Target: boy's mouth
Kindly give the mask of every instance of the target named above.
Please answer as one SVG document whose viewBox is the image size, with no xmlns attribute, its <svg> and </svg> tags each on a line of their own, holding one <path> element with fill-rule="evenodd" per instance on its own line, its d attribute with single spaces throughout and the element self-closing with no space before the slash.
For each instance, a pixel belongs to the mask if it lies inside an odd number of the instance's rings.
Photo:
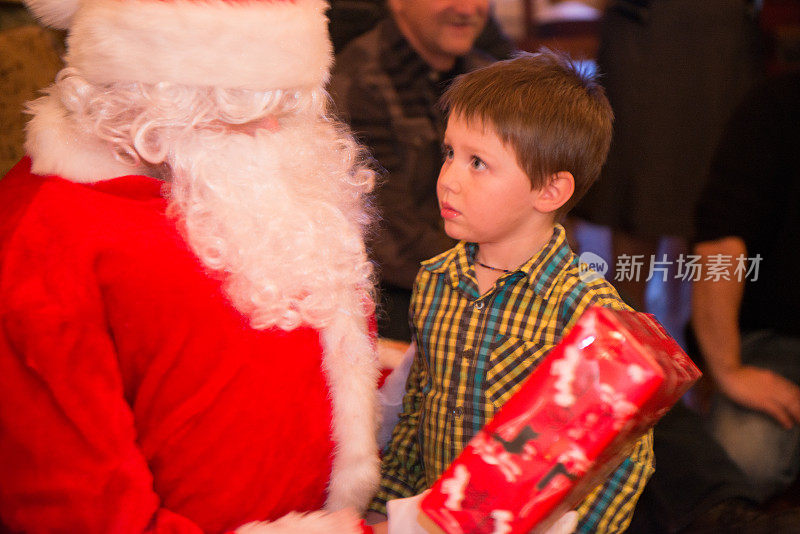
<svg viewBox="0 0 800 534">
<path fill-rule="evenodd" d="M 441 209 L 440 211 L 442 219 L 451 219 L 459 215 L 460 213 L 447 203 L 443 202 L 441 205 Z"/>
</svg>

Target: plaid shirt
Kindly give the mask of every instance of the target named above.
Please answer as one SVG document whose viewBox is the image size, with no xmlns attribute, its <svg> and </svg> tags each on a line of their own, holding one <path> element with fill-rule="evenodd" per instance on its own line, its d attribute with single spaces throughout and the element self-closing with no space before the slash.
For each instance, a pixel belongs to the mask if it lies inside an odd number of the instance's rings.
<svg viewBox="0 0 800 534">
<path fill-rule="evenodd" d="M 463 241 L 452 249 L 424 263 L 417 277 L 411 309 L 417 352 L 407 383 L 402 414 L 383 459 L 381 487 L 370 509 L 385 514 L 385 500 L 412 496 L 431 486 L 469 441 L 513 394 L 538 363 L 571 327 L 589 305 L 599 305 L 617 309 L 628 309 L 611 286 L 601 278 L 581 280 L 578 261 L 567 245 L 563 228 L 556 225 L 552 238 L 544 248 L 518 269 L 502 276 L 486 294 L 479 295 L 473 264 L 477 246 Z M 652 434 L 648 433 L 636 445 L 629 457 L 578 508 L 580 520 L 577 532 L 621 532 L 627 527 L 637 499 L 653 470 Z"/>
</svg>

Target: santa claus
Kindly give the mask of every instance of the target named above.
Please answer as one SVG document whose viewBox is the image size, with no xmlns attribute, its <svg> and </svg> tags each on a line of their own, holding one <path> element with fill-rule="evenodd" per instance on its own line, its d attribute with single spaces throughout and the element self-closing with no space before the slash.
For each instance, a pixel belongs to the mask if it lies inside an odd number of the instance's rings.
<svg viewBox="0 0 800 534">
<path fill-rule="evenodd" d="M 255 521 L 270 532 L 360 532 L 355 514 L 285 515 L 317 510 L 362 509 L 375 489 L 378 466 L 375 439 L 377 363 L 368 327 L 372 298 L 371 268 L 361 239 L 368 221 L 363 198 L 373 181 L 348 130 L 329 116 L 325 87 L 332 58 L 323 0 L 32 0 L 30 7 L 45 23 L 69 30 L 66 66 L 43 97 L 31 103 L 26 145 L 27 155 L 0 183 L 0 529 L 36 532 L 225 532 Z"/>
</svg>

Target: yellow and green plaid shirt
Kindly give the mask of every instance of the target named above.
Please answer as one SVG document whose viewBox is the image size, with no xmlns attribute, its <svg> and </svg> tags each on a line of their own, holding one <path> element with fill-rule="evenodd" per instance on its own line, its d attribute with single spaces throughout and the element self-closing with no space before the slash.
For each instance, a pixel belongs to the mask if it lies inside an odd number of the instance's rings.
<svg viewBox="0 0 800 534">
<path fill-rule="evenodd" d="M 599 305 L 617 309 L 628 309 L 612 287 L 600 277 L 582 277 L 579 263 L 567 244 L 563 227 L 556 225 L 552 238 L 545 247 L 517 270 L 501 276 L 487 293 L 479 295 L 473 263 L 477 248 L 474 244 L 462 242 L 452 249 L 423 263 L 416 280 L 411 306 L 412 327 L 416 341 L 416 355 L 407 381 L 402 413 L 383 458 L 381 486 L 369 509 L 385 514 L 385 502 L 390 499 L 412 496 L 430 487 L 470 440 L 516 391 L 538 363 L 572 326 L 589 305 Z M 621 532 L 627 527 L 636 502 L 653 470 L 652 434 L 648 433 L 638 442 L 630 455 L 578 508 L 580 521 L 576 532 Z"/>
</svg>

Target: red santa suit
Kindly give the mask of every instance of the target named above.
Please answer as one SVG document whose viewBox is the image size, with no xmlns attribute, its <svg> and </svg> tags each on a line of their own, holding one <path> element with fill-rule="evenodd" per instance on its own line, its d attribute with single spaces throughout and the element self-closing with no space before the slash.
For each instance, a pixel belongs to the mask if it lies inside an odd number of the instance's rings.
<svg viewBox="0 0 800 534">
<path fill-rule="evenodd" d="M 166 213 L 170 183 L 139 174 L 113 157 L 110 144 L 58 96 L 58 89 L 36 102 L 26 144 L 29 155 L 0 181 L 0 530 L 35 532 L 113 533 L 136 532 L 224 532 L 257 520 L 293 528 L 317 518 L 316 531 L 360 531 L 357 520 L 340 529 L 322 527 L 330 517 L 282 518 L 287 512 L 365 507 L 375 487 L 379 468 L 375 435 L 377 361 L 361 308 L 364 290 L 342 286 L 339 315 L 318 327 L 252 328 L 249 315 L 233 304 L 220 276 L 198 258 L 173 216 Z M 301 94 L 324 86 L 332 59 L 323 0 L 205 0 L 201 2 L 162 0 L 31 0 L 31 8 L 51 26 L 68 29 L 67 69 L 104 94 L 112 84 L 143 84 Z"/>
<path fill-rule="evenodd" d="M 374 459 L 361 438 L 373 428 L 370 420 L 339 421 L 332 413 L 332 398 L 349 393 L 333 388 L 322 367 L 352 365 L 346 361 L 325 360 L 319 333 L 311 328 L 255 330 L 227 300 L 219 284 L 188 249 L 173 220 L 165 216 L 164 183 L 146 176 L 124 176 L 89 184 L 30 173 L 30 160 L 25 158 L 0 183 L 0 392 L 0 517 L 12 530 L 83 532 L 222 532 L 252 520 L 274 519 L 292 511 L 316 510 L 325 503 L 336 450 L 346 456 L 348 447 L 368 451 L 339 469 L 342 478 L 372 470 Z M 353 369 L 345 389 L 370 392 L 374 387 L 374 369 Z M 349 418 L 372 413 L 370 395 L 357 399 L 350 396 Z M 367 475 L 358 489 L 347 483 L 338 491 L 367 495 L 372 484 Z M 350 427 L 339 434 L 351 437 L 337 443 L 332 437 L 333 426 Z"/>
</svg>

